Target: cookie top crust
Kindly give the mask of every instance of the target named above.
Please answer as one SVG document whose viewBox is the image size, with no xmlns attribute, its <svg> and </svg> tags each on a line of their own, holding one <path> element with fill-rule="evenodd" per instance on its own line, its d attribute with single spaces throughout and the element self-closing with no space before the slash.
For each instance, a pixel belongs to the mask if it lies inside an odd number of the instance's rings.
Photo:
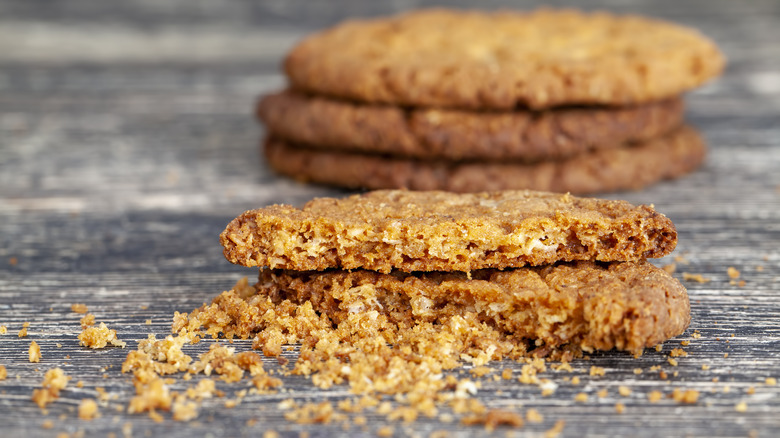
<svg viewBox="0 0 780 438">
<path fill-rule="evenodd" d="M 285 60 L 285 71 L 293 87 L 308 92 L 371 103 L 387 103 L 404 106 L 445 107 L 472 109 L 511 109 L 519 106 L 537 109 L 574 104 L 624 105 L 667 98 L 699 86 L 722 71 L 726 60 L 714 43 L 695 30 L 663 21 L 636 16 L 543 9 L 527 13 L 512 11 L 486 12 L 439 9 L 426 9 L 384 18 L 349 21 L 310 36 L 294 47 Z"/>
<path fill-rule="evenodd" d="M 423 159 L 444 158 L 451 160 L 516 160 L 528 162 L 550 159 L 561 159 L 596 149 L 615 147 L 622 144 L 658 137 L 681 125 L 684 111 L 682 99 L 678 97 L 646 104 L 618 107 L 579 107 L 542 111 L 471 111 L 440 109 L 414 109 L 383 105 L 369 105 L 302 94 L 288 90 L 266 96 L 258 102 L 257 113 L 274 137 L 324 150 L 349 150 Z"/>
<path fill-rule="evenodd" d="M 648 206 L 635 206 L 625 202 L 530 191 L 510 191 L 464 194 L 436 191 L 419 192 L 387 189 L 339 199 L 321 198 L 310 201 L 301 209 L 286 205 L 275 205 L 245 212 L 229 223 L 220 236 L 226 258 L 235 264 L 295 270 L 354 269 L 359 268 L 387 273 L 393 271 L 469 271 L 487 268 L 502 268 L 548 264 L 560 261 L 588 260 L 601 261 L 634 261 L 667 255 L 674 249 L 677 239 L 675 227 L 667 217 Z"/>
<path fill-rule="evenodd" d="M 258 295 L 272 296 L 275 302 L 285 299 L 299 305 L 309 301 L 318 313 L 324 314 L 337 324 L 349 318 L 352 313 L 376 312 L 397 326 L 412 327 L 421 323 L 441 323 L 471 312 L 483 324 L 514 337 L 527 339 L 537 346 L 536 354 L 551 348 L 574 345 L 586 351 L 620 349 L 638 353 L 683 332 L 690 323 L 690 303 L 684 286 L 663 270 L 647 262 L 614 262 L 604 264 L 584 261 L 504 270 L 482 270 L 465 273 L 436 272 L 426 273 L 404 273 L 396 271 L 386 274 L 362 270 L 297 271 L 261 270 L 257 285 Z"/>
</svg>

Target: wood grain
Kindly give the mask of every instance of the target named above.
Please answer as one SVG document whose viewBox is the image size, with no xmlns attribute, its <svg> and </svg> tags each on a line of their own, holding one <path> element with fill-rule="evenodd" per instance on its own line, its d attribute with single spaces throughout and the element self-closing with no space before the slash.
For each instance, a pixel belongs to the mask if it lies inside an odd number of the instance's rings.
<svg viewBox="0 0 780 438">
<path fill-rule="evenodd" d="M 390 424 L 397 436 L 427 436 L 440 429 L 458 437 L 485 433 L 483 429 L 424 418 L 409 424 L 387 422 L 382 415 L 367 413 L 367 426 L 288 424 L 277 404 L 282 400 L 339 400 L 349 396 L 346 387 L 318 391 L 303 377 L 285 377 L 283 393 L 248 396 L 234 409 L 224 408 L 225 399 L 204 400 L 197 421 L 156 423 L 147 416 L 124 412 L 133 391 L 131 379 L 118 370 L 128 351 L 149 334 L 167 335 L 173 311 L 190 311 L 255 270 L 231 266 L 222 256 L 217 236 L 229 220 L 245 210 L 276 202 L 299 204 L 317 196 L 345 194 L 337 189 L 301 185 L 276 176 L 262 163 L 258 149 L 262 129 L 250 116 L 256 96 L 283 86 L 279 57 L 301 36 L 347 17 L 383 14 L 425 2 L 290 1 L 193 3 L 182 0 L 99 2 L 84 0 L 57 2 L 2 0 L 0 4 L 0 322 L 9 332 L 0 336 L 0 364 L 7 366 L 8 378 L 0 383 L 0 435 L 40 437 L 82 433 L 88 436 L 122 436 L 130 426 L 133 436 L 256 436 L 273 429 L 284 436 L 376 435 L 379 428 Z M 576 5 L 659 16 L 697 27 L 717 41 L 731 61 L 722 79 L 688 95 L 688 119 L 701 129 L 711 145 L 705 167 L 690 176 L 641 191 L 604 195 L 653 205 L 676 222 L 680 240 L 677 252 L 658 264 L 677 263 L 677 277 L 685 272 L 703 275 L 708 283 L 687 281 L 694 319 L 687 333 L 638 358 L 609 351 L 572 364 L 575 372 L 543 372 L 559 386 L 553 395 L 543 398 L 538 387 L 486 379 L 477 397 L 488 406 L 542 412 L 545 421 L 516 430 L 517 435 L 541 433 L 564 419 L 564 436 L 775 436 L 780 434 L 780 387 L 765 384 L 765 377 L 780 378 L 780 44 L 780 4 L 772 1 L 643 1 L 618 4 L 593 0 Z M 117 330 L 129 349 L 88 350 L 78 346 L 79 316 L 69 310 L 72 303 L 86 303 L 97 318 Z M 42 412 L 29 398 L 47 370 L 60 365 L 73 380 L 61 398 Z M 98 386 L 117 396 L 101 406 L 101 418 L 88 422 L 76 418 L 79 400 L 96 397 Z M 654 389 L 669 394 L 675 388 L 701 391 L 697 404 L 680 404 L 668 398 L 650 404 L 646 395 Z M 40 344 L 44 360 L 37 364 L 27 363 L 27 348 L 32 340 Z M 676 367 L 667 362 L 669 350 L 690 339 Z M 229 398 L 250 383 L 219 384 Z M 727 267 L 739 269 L 744 285 L 730 284 Z M 605 367 L 605 376 L 589 376 L 590 366 Z M 186 350 L 193 355 L 208 348 L 206 341 Z M 24 322 L 30 322 L 28 337 L 16 337 Z M 579 391 L 589 395 L 587 404 L 573 401 Z M 627 398 L 617 394 L 620 384 L 633 390 Z M 520 364 L 505 362 L 495 367 L 519 370 Z M 484 7 L 514 6 L 510 2 L 492 1 Z M 185 390 L 188 383 L 178 380 L 171 389 Z M 250 349 L 249 341 L 236 341 L 237 349 Z M 279 369 L 275 359 L 265 359 L 267 368 Z M 623 415 L 615 412 L 617 401 L 626 405 Z M 742 401 L 748 406 L 744 413 L 735 408 Z M 53 422 L 52 430 L 41 427 L 47 419 Z"/>
</svg>

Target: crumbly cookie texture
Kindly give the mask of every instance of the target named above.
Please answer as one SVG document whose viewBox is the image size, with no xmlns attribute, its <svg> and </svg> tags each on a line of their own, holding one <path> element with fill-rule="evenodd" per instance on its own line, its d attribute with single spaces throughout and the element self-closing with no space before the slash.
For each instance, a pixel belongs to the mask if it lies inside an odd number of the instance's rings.
<svg viewBox="0 0 780 438">
<path fill-rule="evenodd" d="M 634 261 L 666 255 L 674 249 L 677 239 L 676 231 L 670 219 L 648 206 L 634 206 L 624 201 L 612 201 L 533 191 L 510 191 L 461 194 L 434 191 L 424 192 L 392 190 L 372 192 L 340 199 L 321 198 L 310 201 L 301 209 L 286 205 L 275 205 L 245 212 L 231 222 L 220 236 L 226 258 L 235 264 L 297 270 L 350 269 L 363 268 L 387 273 L 394 269 L 405 271 L 469 271 L 486 268 L 501 268 L 548 264 L 560 261 L 588 260 L 605 261 Z"/>
<path fill-rule="evenodd" d="M 673 97 L 698 86 L 722 71 L 725 61 L 715 44 L 695 30 L 670 23 L 643 17 L 544 9 L 529 13 L 506 11 L 488 12 L 429 9 L 384 18 L 349 21 L 306 38 L 291 51 L 285 61 L 285 69 L 293 87 L 302 91 L 372 103 L 388 103 L 407 106 L 453 107 L 472 109 L 511 109 L 521 105 L 537 109 L 569 104 L 599 104 L 622 105 Z"/>
<path fill-rule="evenodd" d="M 270 138 L 264 143 L 264 153 L 268 164 L 278 172 L 301 181 L 353 188 L 382 189 L 441 190 L 464 192 L 525 189 L 582 194 L 638 189 L 661 180 L 679 177 L 698 168 L 706 156 L 706 146 L 700 135 L 692 128 L 684 126 L 666 135 L 634 144 L 591 151 L 566 159 L 527 163 L 507 160 L 458 162 L 439 159 L 418 160 L 355 152 L 317 150 Z"/>
<path fill-rule="evenodd" d="M 482 112 L 440 109 L 419 109 L 379 105 L 369 105 L 301 94 L 289 90 L 265 96 L 258 103 L 257 112 L 273 137 L 325 150 L 345 150 L 425 159 L 442 158 L 450 160 L 499 160 L 508 159 L 528 162 L 549 159 L 560 159 L 596 149 L 615 147 L 627 142 L 645 140 L 664 135 L 682 124 L 684 105 L 680 97 L 640 105 L 617 107 L 566 108 L 548 111 L 529 111 L 525 110 Z"/>
<path fill-rule="evenodd" d="M 590 262 L 574 262 L 541 267 L 474 271 L 470 274 L 437 272 L 409 274 L 396 271 L 386 274 L 362 270 L 317 272 L 262 270 L 257 287 L 259 295 L 269 295 L 274 302 L 286 300 L 299 304 L 310 302 L 317 313 L 326 316 L 336 325 L 357 313 L 371 313 L 399 327 L 414 327 L 426 323 L 448 325 L 451 318 L 474 312 L 480 322 L 518 339 L 527 339 L 538 349 L 537 353 L 567 345 L 573 345 L 586 351 L 617 349 L 638 353 L 683 332 L 690 322 L 690 307 L 686 289 L 669 274 L 647 262 L 616 262 L 605 264 Z"/>
</svg>

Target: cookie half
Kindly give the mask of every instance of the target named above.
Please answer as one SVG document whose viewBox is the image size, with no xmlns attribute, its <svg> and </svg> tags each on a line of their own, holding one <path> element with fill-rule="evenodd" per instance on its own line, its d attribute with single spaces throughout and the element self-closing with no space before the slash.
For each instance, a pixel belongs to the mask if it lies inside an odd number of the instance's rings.
<svg viewBox="0 0 780 438">
<path fill-rule="evenodd" d="M 689 127 L 682 127 L 665 136 L 621 147 L 596 150 L 565 159 L 530 163 L 506 161 L 454 162 L 443 160 L 419 160 L 343 151 L 327 151 L 298 146 L 271 138 L 265 142 L 264 151 L 267 163 L 278 172 L 301 181 L 353 188 L 379 189 L 404 188 L 412 190 L 444 190 L 456 192 L 468 192 L 525 189 L 582 194 L 638 189 L 661 180 L 679 177 L 697 168 L 702 162 L 706 154 L 704 141 L 695 130 Z"/>
<path fill-rule="evenodd" d="M 695 30 L 671 23 L 643 17 L 544 9 L 529 13 L 508 11 L 490 12 L 429 9 L 384 18 L 349 21 L 310 36 L 293 48 L 285 60 L 285 71 L 293 87 L 306 92 L 371 103 L 388 103 L 393 105 L 508 110 L 519 106 L 537 109 L 576 104 L 623 105 L 665 99 L 695 88 L 722 71 L 725 61 L 715 44 Z"/>
<path fill-rule="evenodd" d="M 337 325 L 355 313 L 365 314 L 370 312 L 394 325 L 411 328 L 421 324 L 447 324 L 452 319 L 474 314 L 479 321 L 499 332 L 515 338 L 527 339 L 541 351 L 572 344 L 586 351 L 618 349 L 637 353 L 682 333 L 690 323 L 690 307 L 687 292 L 679 282 L 664 271 L 646 262 L 619 262 L 604 264 L 589 262 L 577 262 L 536 268 L 472 271 L 470 277 L 463 273 L 425 273 L 411 274 L 395 272 L 387 274 L 361 270 L 313 272 L 262 270 L 256 287 L 259 294 L 269 296 L 275 302 L 289 300 L 299 305 L 309 301 L 318 313 L 325 315 Z"/>
<path fill-rule="evenodd" d="M 680 97 L 635 106 L 615 107 L 566 108 L 547 111 L 473 111 L 405 108 L 383 105 L 370 105 L 301 94 L 290 90 L 263 97 L 258 103 L 257 112 L 273 137 L 323 150 L 346 150 L 423 159 L 444 158 L 450 160 L 503 160 L 534 161 L 565 158 L 595 149 L 615 147 L 627 142 L 646 140 L 666 134 L 682 124 L 684 105 Z"/>
<path fill-rule="evenodd" d="M 589 260 L 602 261 L 635 261 L 667 255 L 674 249 L 678 238 L 675 227 L 669 219 L 648 206 L 635 206 L 623 201 L 613 201 L 533 191 L 509 191 L 469 194 L 388 190 L 341 198 L 321 198 L 310 201 L 301 209 L 286 205 L 275 205 L 245 212 L 229 223 L 220 236 L 226 258 L 236 264 L 294 270 L 365 269 L 388 273 L 392 271 L 470 271 L 487 268 L 502 268 L 549 264 L 561 261 Z"/>
</svg>

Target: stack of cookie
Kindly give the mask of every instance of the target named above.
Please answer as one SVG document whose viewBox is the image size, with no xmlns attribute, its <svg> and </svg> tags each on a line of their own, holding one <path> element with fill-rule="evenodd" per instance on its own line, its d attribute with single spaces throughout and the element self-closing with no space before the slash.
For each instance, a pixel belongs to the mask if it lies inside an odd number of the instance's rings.
<svg viewBox="0 0 780 438">
<path fill-rule="evenodd" d="M 725 60 L 714 44 L 694 30 L 661 21 L 632 16 L 552 10 L 531 12 L 472 12 L 435 9 L 418 11 L 387 18 L 347 22 L 305 39 L 290 52 L 284 65 L 291 88 L 260 100 L 257 112 L 269 131 L 265 143 L 266 160 L 275 170 L 300 180 L 357 188 L 401 188 L 463 192 L 524 188 L 562 192 L 583 193 L 635 189 L 662 179 L 677 177 L 694 169 L 702 162 L 706 147 L 697 132 L 684 124 L 682 94 L 721 73 Z"/>
<path fill-rule="evenodd" d="M 544 350 L 571 347 L 584 350 L 616 348 L 638 353 L 684 331 L 690 320 L 688 296 L 682 284 L 644 259 L 668 255 L 676 246 L 677 234 L 671 221 L 650 207 L 612 201 L 530 191 L 509 191 L 467 194 L 390 190 L 356 195 L 342 199 L 315 199 L 300 209 L 286 205 L 276 205 L 246 212 L 231 222 L 220 236 L 226 258 L 236 264 L 262 267 L 256 289 L 258 298 L 309 306 L 330 323 L 367 315 L 373 320 L 412 330 L 419 324 L 447 324 L 456 318 L 466 318 Z M 247 326 L 261 326 L 266 314 L 246 315 Z"/>
</svg>

